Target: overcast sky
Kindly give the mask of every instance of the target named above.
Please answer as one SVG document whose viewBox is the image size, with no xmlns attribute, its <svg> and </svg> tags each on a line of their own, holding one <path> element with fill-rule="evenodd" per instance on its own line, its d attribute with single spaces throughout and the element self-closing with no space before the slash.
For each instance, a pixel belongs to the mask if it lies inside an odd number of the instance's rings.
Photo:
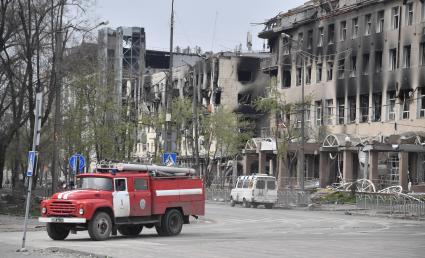
<svg viewBox="0 0 425 258">
<path fill-rule="evenodd" d="M 214 52 L 234 49 L 240 42 L 246 50 L 246 35 L 249 30 L 253 35 L 254 50 L 261 50 L 264 42 L 256 36 L 264 27 L 249 24 L 263 22 L 279 13 L 303 4 L 306 0 L 175 0 L 175 23 L 174 46 L 178 45 L 183 47 L 199 45 L 205 51 L 209 51 L 213 48 Z M 101 21 L 109 20 L 109 27 L 115 28 L 121 26 L 137 26 L 145 28 L 148 49 L 169 49 L 169 30 L 171 6 L 171 0 L 97 0 L 94 12 L 97 20 Z"/>
</svg>

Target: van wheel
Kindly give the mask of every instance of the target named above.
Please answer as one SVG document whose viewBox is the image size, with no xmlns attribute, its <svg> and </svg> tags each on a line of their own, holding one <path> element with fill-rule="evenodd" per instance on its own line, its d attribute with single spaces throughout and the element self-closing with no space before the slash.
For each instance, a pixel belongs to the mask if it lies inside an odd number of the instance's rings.
<svg viewBox="0 0 425 258">
<path fill-rule="evenodd" d="M 48 235 L 51 239 L 56 240 L 63 240 L 69 235 L 70 231 L 71 230 L 64 225 L 65 224 L 55 223 L 47 223 L 46 227 Z"/>
<path fill-rule="evenodd" d="M 242 205 L 244 208 L 250 208 L 250 206 L 249 201 L 248 203 L 244 197 Z"/>
<path fill-rule="evenodd" d="M 235 206 L 235 202 L 231 196 L 230 201 L 230 206 L 233 207 Z"/>
<path fill-rule="evenodd" d="M 161 220 L 161 226 L 156 225 L 156 230 L 159 236 L 174 236 L 180 234 L 181 230 L 182 230 L 183 220 L 181 212 L 176 209 L 170 209 L 172 210 L 168 210 Z"/>
<path fill-rule="evenodd" d="M 88 225 L 88 231 L 90 236 L 92 240 L 99 241 L 105 240 L 108 239 L 111 233 L 112 229 L 112 222 L 110 217 L 107 213 L 103 212 L 97 212 L 89 222 Z"/>
<path fill-rule="evenodd" d="M 274 204 L 272 203 L 266 203 L 265 206 L 266 209 L 272 209 L 274 206 Z"/>
<path fill-rule="evenodd" d="M 140 234 L 143 228 L 143 225 L 125 225 L 121 226 L 117 226 L 119 227 L 117 229 L 120 234 L 126 236 L 136 236 Z"/>
</svg>

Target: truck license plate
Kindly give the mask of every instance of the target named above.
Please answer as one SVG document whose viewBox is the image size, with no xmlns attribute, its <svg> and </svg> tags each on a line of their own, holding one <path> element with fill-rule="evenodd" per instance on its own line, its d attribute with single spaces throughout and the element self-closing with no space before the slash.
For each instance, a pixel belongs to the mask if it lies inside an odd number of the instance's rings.
<svg viewBox="0 0 425 258">
<path fill-rule="evenodd" d="M 62 222 L 65 220 L 62 218 L 52 218 L 52 222 Z"/>
</svg>

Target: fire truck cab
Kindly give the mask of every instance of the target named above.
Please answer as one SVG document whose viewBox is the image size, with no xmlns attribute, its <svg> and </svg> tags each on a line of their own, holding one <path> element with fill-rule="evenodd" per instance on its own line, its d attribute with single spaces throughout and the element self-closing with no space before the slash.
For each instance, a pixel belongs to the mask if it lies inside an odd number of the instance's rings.
<svg viewBox="0 0 425 258">
<path fill-rule="evenodd" d="M 122 235 L 138 235 L 144 227 L 150 228 L 155 227 L 157 232 L 160 236 L 170 236 L 177 235 L 181 232 L 183 224 L 188 224 L 190 215 L 196 217 L 205 214 L 205 198 L 202 180 L 194 175 L 194 169 L 179 168 L 151 165 L 129 164 L 118 164 L 113 166 L 98 168 L 96 173 L 78 175 L 77 189 L 70 191 L 56 193 L 49 199 L 41 202 L 41 216 L 38 221 L 47 223 L 46 227 L 49 237 L 55 240 L 63 240 L 71 233 L 87 229 L 92 240 L 104 240 L 118 232 Z"/>
</svg>

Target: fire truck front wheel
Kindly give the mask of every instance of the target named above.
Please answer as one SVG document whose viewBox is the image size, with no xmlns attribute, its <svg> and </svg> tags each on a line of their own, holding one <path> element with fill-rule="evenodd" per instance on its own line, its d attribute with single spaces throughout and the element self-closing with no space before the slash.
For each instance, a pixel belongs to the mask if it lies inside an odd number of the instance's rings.
<svg viewBox="0 0 425 258">
<path fill-rule="evenodd" d="M 47 232 L 49 237 L 54 240 L 63 240 L 69 235 L 70 231 L 70 229 L 63 224 L 57 223 L 47 223 L 46 228 L 47 228 Z"/>
<path fill-rule="evenodd" d="M 161 222 L 161 226 L 156 225 L 156 230 L 159 236 L 174 236 L 180 234 L 182 227 L 183 223 L 183 219 L 182 215 L 180 211 L 176 209 L 171 209 L 166 212 L 166 213 L 162 218 Z"/>
<path fill-rule="evenodd" d="M 107 213 L 103 212 L 97 212 L 89 222 L 88 227 L 88 231 L 90 236 L 92 240 L 99 241 L 105 240 L 108 239 L 111 233 L 112 229 L 112 222 L 110 217 Z"/>
</svg>

